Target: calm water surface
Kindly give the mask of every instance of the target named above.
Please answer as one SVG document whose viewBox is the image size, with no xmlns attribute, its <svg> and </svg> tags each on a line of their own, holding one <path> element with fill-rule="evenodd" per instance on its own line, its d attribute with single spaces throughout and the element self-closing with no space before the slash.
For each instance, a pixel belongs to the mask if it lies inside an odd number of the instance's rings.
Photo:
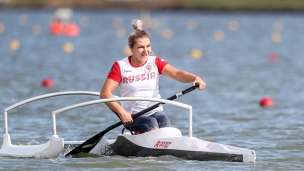
<svg viewBox="0 0 304 171">
<path fill-rule="evenodd" d="M 152 37 L 152 47 L 155 53 L 174 66 L 201 76 L 207 84 L 206 90 L 192 92 L 177 100 L 193 106 L 193 136 L 210 141 L 257 150 L 257 160 L 255 164 L 243 163 L 187 161 L 169 156 L 140 158 L 134 157 L 126 158 L 122 156 L 89 158 L 65 158 L 61 156 L 56 159 L 38 159 L 0 158 L 0 167 L 5 170 L 163 170 L 304 170 L 303 142 L 304 138 L 304 105 L 304 78 L 304 47 L 304 13 L 225 13 L 174 11 L 151 11 L 150 16 L 153 20 L 153 28 L 147 28 Z M 127 37 L 131 32 L 130 21 L 135 18 L 140 18 L 140 11 L 111 11 L 99 10 L 85 11 L 75 10 L 73 18 L 77 24 L 85 17 L 89 20 L 88 25 L 80 27 L 81 33 L 76 37 L 53 36 L 48 33 L 50 19 L 54 11 L 50 10 L 8 10 L 0 9 L 0 22 L 5 29 L 0 32 L 0 108 L 3 109 L 22 100 L 47 93 L 76 90 L 99 91 L 113 62 L 127 56 L 124 52 Z M 47 142 L 51 135 L 51 111 L 77 103 L 98 98 L 87 96 L 69 96 L 46 99 L 19 107 L 9 112 L 9 131 L 13 144 L 39 144 Z M 117 122 L 117 117 L 103 105 L 95 105 L 69 111 L 57 117 L 57 134 L 67 140 L 85 140 Z M 171 120 L 172 126 L 179 128 L 186 136 L 188 125 L 186 111 L 180 110 L 168 105 L 165 109 Z M 162 77 L 160 84 L 161 95 L 166 98 L 190 86 Z M 271 108 L 261 108 L 258 101 L 267 96 L 272 97 L 276 105 Z M 122 19 L 121 27 L 125 29 L 126 34 L 121 38 L 116 36 L 117 28 L 113 26 L 113 20 Z M 41 81 L 47 77 L 53 78 L 55 86 L 51 88 L 42 88 Z M 68 42 L 72 43 L 75 50 L 71 53 L 64 52 L 62 46 Z M 194 49 L 199 49 L 202 53 L 201 59 L 194 59 L 189 52 Z M 11 40 L 18 40 L 21 47 L 17 50 L 10 50 Z M 236 31 L 229 29 L 228 24 L 235 20 L 240 26 Z M 189 20 L 197 21 L 197 27 L 193 30 L 186 28 Z M 121 127 L 106 134 L 106 138 L 115 138 Z M 167 39 L 162 35 L 166 29 L 170 29 L 172 37 Z M 37 25 L 41 28 L 40 34 L 34 35 L 31 30 Z M 217 41 L 214 37 L 215 32 L 223 36 L 221 41 Z M 270 53 L 278 56 L 276 61 L 269 60 Z M 28 20 L 23 24 L 18 22 L 24 15 Z"/>
</svg>

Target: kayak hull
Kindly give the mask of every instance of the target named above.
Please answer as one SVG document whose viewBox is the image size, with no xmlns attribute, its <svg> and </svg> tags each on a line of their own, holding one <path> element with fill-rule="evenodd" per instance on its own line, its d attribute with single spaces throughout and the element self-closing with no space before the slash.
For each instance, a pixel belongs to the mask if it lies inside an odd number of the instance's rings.
<svg viewBox="0 0 304 171">
<path fill-rule="evenodd" d="M 150 157 L 148 156 L 157 157 L 167 155 L 169 155 L 188 160 L 211 161 L 218 161 L 241 162 L 255 162 L 256 158 L 256 154 L 254 150 L 252 150 L 221 144 L 203 140 L 198 139 L 194 137 L 186 137 L 182 136 L 179 130 L 175 128 L 162 128 L 158 130 L 148 132 L 143 134 L 137 135 L 123 134 L 119 134 L 117 138 L 110 146 L 114 153 L 115 154 L 127 157 L 131 156 L 142 157 Z"/>
</svg>

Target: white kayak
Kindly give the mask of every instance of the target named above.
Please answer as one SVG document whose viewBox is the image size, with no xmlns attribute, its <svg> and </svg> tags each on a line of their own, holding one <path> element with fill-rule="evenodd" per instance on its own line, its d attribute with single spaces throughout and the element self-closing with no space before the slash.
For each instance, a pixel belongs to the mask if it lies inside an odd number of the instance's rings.
<svg viewBox="0 0 304 171">
<path fill-rule="evenodd" d="M 8 132 L 8 111 L 25 104 L 35 101 L 56 96 L 71 95 L 90 95 L 99 97 L 99 92 L 79 91 L 67 91 L 47 94 L 27 99 L 12 105 L 4 109 L 4 131 L 2 145 L 0 152 L 0 156 L 34 158 L 56 158 L 63 155 L 70 149 L 64 147 L 71 146 L 76 146 L 82 143 L 84 141 L 66 141 L 57 135 L 56 122 L 56 115 L 60 114 L 66 111 L 85 106 L 97 104 L 114 101 L 152 101 L 164 104 L 169 104 L 186 109 L 188 110 L 189 126 L 188 136 L 182 136 L 181 132 L 179 129 L 171 127 L 164 128 L 137 135 L 132 135 L 128 133 L 119 134 L 115 140 L 108 140 L 104 138 L 89 152 L 93 154 L 104 155 L 137 156 L 142 157 L 152 156 L 156 157 L 165 155 L 169 155 L 184 159 L 205 161 L 214 160 L 221 161 L 244 162 L 256 162 L 256 152 L 253 150 L 226 145 L 199 139 L 192 136 L 192 106 L 182 103 L 163 99 L 136 97 L 118 97 L 88 101 L 65 107 L 52 112 L 52 134 L 50 139 L 51 140 L 43 144 L 35 145 L 15 145 L 11 143 L 10 135 Z M 105 143 L 109 149 L 104 151 Z"/>
<path fill-rule="evenodd" d="M 179 129 L 171 127 L 167 127 L 137 135 L 131 135 L 130 133 L 124 134 L 119 134 L 116 140 L 108 140 L 104 138 L 89 152 L 93 154 L 104 155 L 119 155 L 129 157 L 129 156 L 146 157 L 152 156 L 153 157 L 157 157 L 167 155 L 173 156 L 184 159 L 189 160 L 212 161 L 219 161 L 242 162 L 256 162 L 256 151 L 217 143 L 216 143 L 199 139 L 195 137 L 182 136 L 181 132 Z"/>
</svg>

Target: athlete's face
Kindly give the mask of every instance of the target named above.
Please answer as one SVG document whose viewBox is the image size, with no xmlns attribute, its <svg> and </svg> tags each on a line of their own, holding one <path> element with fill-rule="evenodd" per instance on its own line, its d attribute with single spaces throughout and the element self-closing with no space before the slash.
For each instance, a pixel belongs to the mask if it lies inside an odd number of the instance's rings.
<svg viewBox="0 0 304 171">
<path fill-rule="evenodd" d="M 135 42 L 134 47 L 131 49 L 133 61 L 134 63 L 139 65 L 142 64 L 147 61 L 151 51 L 151 47 L 150 40 L 148 37 L 145 37 L 141 38 L 137 38 Z"/>
</svg>

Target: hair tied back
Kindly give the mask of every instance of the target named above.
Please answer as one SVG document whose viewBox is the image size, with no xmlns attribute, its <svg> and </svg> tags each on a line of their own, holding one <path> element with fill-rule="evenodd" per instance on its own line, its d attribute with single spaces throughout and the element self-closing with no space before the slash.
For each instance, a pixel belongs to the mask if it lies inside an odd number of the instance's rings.
<svg viewBox="0 0 304 171">
<path fill-rule="evenodd" d="M 132 27 L 133 27 L 135 31 L 139 29 L 142 29 L 143 21 L 142 20 L 136 19 L 137 20 L 133 20 L 132 23 Z"/>
</svg>

